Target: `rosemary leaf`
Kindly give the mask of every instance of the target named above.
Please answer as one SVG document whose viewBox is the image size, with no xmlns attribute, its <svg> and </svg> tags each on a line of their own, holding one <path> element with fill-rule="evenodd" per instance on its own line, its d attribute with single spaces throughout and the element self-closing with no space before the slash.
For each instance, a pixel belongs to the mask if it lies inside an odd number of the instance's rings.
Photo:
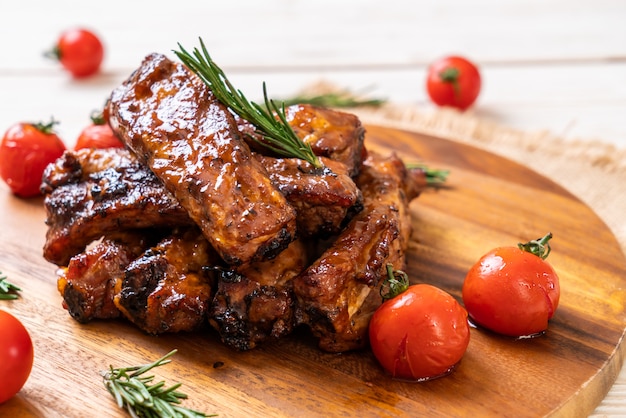
<svg viewBox="0 0 626 418">
<path fill-rule="evenodd" d="M 178 413 L 180 417 L 191 418 L 197 418 L 197 415 L 194 415 L 194 412 L 184 408 L 182 408 L 179 406 L 173 406 L 173 409 Z"/>
<path fill-rule="evenodd" d="M 163 400 L 159 398 L 155 398 L 154 401 L 154 405 L 156 409 L 161 410 L 166 414 L 164 415 L 175 417 L 178 415 L 170 403 Z"/>
<path fill-rule="evenodd" d="M 310 145 L 305 143 L 296 135 L 291 126 L 287 123 L 284 104 L 277 105 L 275 101 L 268 98 L 266 84 L 263 82 L 263 94 L 265 107 L 248 100 L 242 92 L 233 86 L 223 71 L 212 59 L 200 37 L 201 51 L 196 48 L 190 53 L 179 44 L 180 51 L 173 51 L 186 66 L 208 85 L 217 99 L 239 116 L 254 125 L 263 138 L 257 142 L 284 157 L 299 158 L 308 162 L 317 168 L 321 168 L 322 164 L 318 158 L 313 152 Z"/>
<path fill-rule="evenodd" d="M 111 394 L 113 395 L 118 406 L 121 408 L 124 406 L 124 401 L 122 395 L 122 391 L 118 384 L 114 382 L 106 382 L 105 385 Z"/>
<path fill-rule="evenodd" d="M 18 291 L 19 293 L 22 289 L 16 285 L 8 281 L 6 276 L 4 276 L 0 271 L 0 300 L 13 300 L 19 297 Z"/>
<path fill-rule="evenodd" d="M 152 397 L 150 393 L 146 388 L 144 382 L 134 377 L 130 377 L 126 385 L 125 385 L 128 393 L 133 399 L 133 403 L 139 404 L 143 403 L 147 403 L 151 402 Z"/>
</svg>

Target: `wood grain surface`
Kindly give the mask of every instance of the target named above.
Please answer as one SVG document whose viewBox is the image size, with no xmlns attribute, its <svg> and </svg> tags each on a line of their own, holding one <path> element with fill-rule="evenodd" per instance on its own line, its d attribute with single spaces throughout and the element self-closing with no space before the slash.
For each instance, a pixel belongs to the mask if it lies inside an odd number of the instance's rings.
<svg viewBox="0 0 626 418">
<path fill-rule="evenodd" d="M 24 290 L 20 299 L 0 302 L 0 307 L 16 315 L 29 329 L 35 348 L 35 361 L 31 376 L 19 395 L 0 406 L 0 416 L 39 417 L 123 416 L 104 387 L 99 372 L 110 365 L 123 366 L 147 363 L 175 348 L 179 350 L 172 363 L 155 371 L 159 379 L 183 382 L 182 390 L 191 396 L 185 405 L 224 417 L 255 416 L 499 416 L 585 416 L 592 412 L 610 388 L 622 365 L 624 353 L 626 262 L 613 235 L 598 217 L 577 198 L 533 170 L 480 150 L 447 140 L 369 125 L 366 143 L 369 148 L 396 152 L 407 161 L 422 161 L 431 166 L 451 169 L 447 188 L 426 191 L 410 205 L 414 231 L 409 249 L 407 270 L 413 281 L 435 284 L 459 298 L 465 273 L 478 257 L 491 248 L 537 238 L 550 231 L 555 235 L 549 260 L 561 277 L 561 303 L 547 333 L 540 338 L 520 340 L 501 337 L 479 329 L 472 329 L 468 352 L 452 375 L 423 384 L 394 381 L 382 371 L 369 351 L 338 354 L 322 353 L 304 330 L 285 339 L 241 354 L 222 346 L 212 331 L 154 337 L 146 335 L 123 321 L 100 321 L 79 325 L 61 308 L 61 298 L 56 289 L 55 267 L 41 257 L 45 228 L 41 200 L 21 200 L 11 196 L 5 185 L 0 188 L 0 270 Z"/>
</svg>

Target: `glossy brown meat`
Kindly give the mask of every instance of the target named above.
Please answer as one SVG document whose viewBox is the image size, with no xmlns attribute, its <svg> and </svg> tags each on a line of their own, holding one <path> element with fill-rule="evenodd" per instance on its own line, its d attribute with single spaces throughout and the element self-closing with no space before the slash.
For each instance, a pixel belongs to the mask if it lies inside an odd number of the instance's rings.
<svg viewBox="0 0 626 418">
<path fill-rule="evenodd" d="M 247 144 L 242 140 L 230 111 L 217 101 L 207 86 L 184 66 L 158 54 L 152 54 L 146 58 L 130 78 L 112 92 L 106 111 L 111 127 L 129 148 L 135 152 L 140 160 L 149 167 L 186 210 L 224 260 L 231 265 L 239 265 L 275 256 L 294 239 L 296 230 L 295 211 L 271 182 L 265 170 L 253 156 Z"/>
<path fill-rule="evenodd" d="M 382 301 L 378 291 L 385 276 L 385 265 L 390 262 L 397 269 L 404 269 L 404 255 L 411 232 L 411 225 L 407 208 L 409 202 L 420 190 L 412 186 L 420 183 L 409 178 L 414 175 L 423 177 L 423 172 L 409 172 L 396 156 L 384 157 L 370 152 L 357 179 L 357 185 L 361 188 L 364 199 L 364 210 L 354 217 L 332 245 L 300 275 L 294 279 L 293 284 L 298 303 L 298 321 L 308 325 L 319 340 L 320 349 L 331 352 L 339 352 L 361 348 L 367 344 L 367 331 L 370 317 Z M 403 189 L 405 184 L 410 185 L 408 190 Z"/>
<path fill-rule="evenodd" d="M 219 263 L 219 259 L 201 232 L 195 228 L 176 234 L 163 240 L 128 265 L 122 280 L 116 282 L 114 303 L 124 316 L 145 332 L 155 334 L 193 330 L 205 323 L 212 295 L 212 282 L 210 268 Z"/>
<path fill-rule="evenodd" d="M 57 265 L 67 265 L 70 257 L 81 252 L 88 244 L 104 235 L 121 230 L 161 227 L 165 226 L 188 225 L 193 223 L 186 212 L 180 206 L 170 193 L 166 192 L 157 178 L 128 151 L 123 149 L 84 149 L 77 151 L 67 151 L 55 163 L 48 166 L 43 177 L 44 205 L 46 212 L 46 223 L 48 227 L 43 252 L 44 258 Z"/>
<path fill-rule="evenodd" d="M 315 155 L 328 158 L 344 164 L 348 169 L 348 175 L 355 176 L 358 172 L 364 156 L 364 144 L 365 130 L 357 116 L 352 114 L 332 109 L 305 104 L 287 106 L 285 113 L 287 121 L 299 138 L 310 145 Z M 258 141 L 263 142 L 262 138 L 248 121 L 235 116 L 238 128 L 253 148 L 263 155 L 268 153 L 258 145 Z"/>
<path fill-rule="evenodd" d="M 127 149 L 85 149 L 78 151 L 69 151 L 45 172 L 43 187 L 47 194 L 45 204 L 48 214 L 47 222 L 49 229 L 43 256 L 60 265 L 70 256 L 80 252 L 90 241 L 119 228 L 179 226 L 193 223 L 184 210 L 147 167 L 138 162 L 135 156 Z M 322 158 L 328 170 L 313 170 L 308 163 L 298 159 L 280 159 L 255 155 L 266 168 L 273 184 L 296 210 L 299 234 L 306 236 L 324 236 L 337 232 L 344 220 L 361 209 L 361 193 L 347 173 L 344 164 Z"/>
<path fill-rule="evenodd" d="M 117 148 L 108 148 L 104 149 L 90 148 L 85 148 L 78 150 L 68 150 L 58 159 L 51 165 L 46 168 L 42 181 L 42 191 L 48 194 L 57 188 L 67 184 L 77 183 L 89 180 L 91 175 L 118 166 L 127 166 L 138 163 L 136 157 L 130 153 L 127 149 Z"/>
<path fill-rule="evenodd" d="M 295 240 L 273 260 L 254 263 L 237 271 L 229 269 L 220 269 L 216 293 L 209 313 L 209 322 L 219 333 L 223 342 L 234 349 L 241 351 L 252 349 L 262 342 L 284 336 L 290 333 L 294 326 L 295 299 L 292 291 L 291 280 L 305 268 L 307 260 L 307 252 L 300 240 Z"/>
<path fill-rule="evenodd" d="M 328 108 L 314 106 L 306 104 L 288 106 L 286 110 L 287 120 L 297 135 L 306 143 L 310 144 L 315 154 L 319 156 L 323 156 L 346 164 L 349 168 L 351 176 L 357 174 L 363 158 L 363 146 L 365 134 L 365 129 L 356 115 Z"/>
<path fill-rule="evenodd" d="M 142 253 L 148 245 L 144 234 L 129 234 L 122 234 L 115 239 L 108 238 L 103 240 L 85 251 L 71 258 L 67 268 L 62 269 L 57 281 L 57 287 L 63 299 L 63 305 L 74 319 L 84 324 L 94 319 L 103 319 L 116 318 L 121 314 L 114 303 L 114 290 L 116 282 L 123 277 L 125 268 L 131 261 Z"/>
<path fill-rule="evenodd" d="M 338 233 L 347 220 L 362 209 L 362 194 L 348 173 L 348 169 L 345 164 L 321 157 L 324 169 L 316 169 L 306 162 L 299 159 L 276 158 L 263 156 L 256 154 L 256 156 L 266 168 L 273 183 L 297 211 L 297 226 L 299 235 L 305 237 L 321 236 L 326 237 Z"/>
</svg>

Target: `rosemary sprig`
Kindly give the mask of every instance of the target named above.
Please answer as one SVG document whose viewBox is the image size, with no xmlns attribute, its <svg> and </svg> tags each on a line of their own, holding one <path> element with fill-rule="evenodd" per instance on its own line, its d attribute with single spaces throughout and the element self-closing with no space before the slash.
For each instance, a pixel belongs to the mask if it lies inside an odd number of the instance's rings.
<svg viewBox="0 0 626 418">
<path fill-rule="evenodd" d="M 265 140 L 258 142 L 282 156 L 299 158 L 308 162 L 317 168 L 321 168 L 322 164 L 312 150 L 310 145 L 303 142 L 295 133 L 287 121 L 284 104 L 277 105 L 275 101 L 268 98 L 266 86 L 263 82 L 263 92 L 265 107 L 248 100 L 240 90 L 236 89 L 228 79 L 221 68 L 213 61 L 200 37 L 201 51 L 195 48 L 191 54 L 179 44 L 180 51 L 173 51 L 190 70 L 198 75 L 211 89 L 218 100 L 242 118 L 253 124 Z"/>
<path fill-rule="evenodd" d="M 13 300 L 19 297 L 18 291 L 19 293 L 22 289 L 16 285 L 8 281 L 6 276 L 4 276 L 0 271 L 0 300 Z"/>
<path fill-rule="evenodd" d="M 412 169 L 420 169 L 424 171 L 427 185 L 431 187 L 438 187 L 444 184 L 447 180 L 449 174 L 449 170 L 439 169 L 435 169 L 431 168 L 424 164 L 414 163 L 406 164 L 407 168 Z"/>
<path fill-rule="evenodd" d="M 309 104 L 324 107 L 346 108 L 359 107 L 378 107 L 386 103 L 385 99 L 374 98 L 370 99 L 360 98 L 349 91 L 342 91 L 340 92 L 323 93 L 318 95 L 309 95 L 305 94 L 299 95 L 282 100 L 283 104 L 287 106 L 298 104 Z"/>
<path fill-rule="evenodd" d="M 180 406 L 181 399 L 187 399 L 187 395 L 176 390 L 183 384 L 178 383 L 166 389 L 164 381 L 152 384 L 154 376 L 141 376 L 152 369 L 170 362 L 169 358 L 175 354 L 178 350 L 173 350 L 154 362 L 140 366 L 117 368 L 110 366 L 109 370 L 101 372 L 105 386 L 115 399 L 119 407 L 125 409 L 134 418 L 170 417 L 174 418 L 183 417 L 189 418 L 210 417 L 217 415 L 210 415 Z"/>
</svg>

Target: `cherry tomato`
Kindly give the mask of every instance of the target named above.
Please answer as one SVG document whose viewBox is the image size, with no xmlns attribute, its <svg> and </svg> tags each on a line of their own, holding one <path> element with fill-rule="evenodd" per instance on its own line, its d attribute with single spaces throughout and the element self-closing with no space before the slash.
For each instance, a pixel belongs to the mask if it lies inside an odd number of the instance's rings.
<svg viewBox="0 0 626 418">
<path fill-rule="evenodd" d="M 436 378 L 450 373 L 462 358 L 469 344 L 470 334 L 467 312 L 450 294 L 434 286 L 426 284 L 408 286 L 408 279 L 403 279 L 407 285 L 403 286 L 407 289 L 387 300 L 376 310 L 371 319 L 369 327 L 369 335 L 372 351 L 383 368 L 395 378 L 421 381 Z"/>
<path fill-rule="evenodd" d="M 0 404 L 11 398 L 18 392 L 19 392 L 29 377 L 32 368 L 34 357 L 34 351 L 32 342 L 29 333 L 23 325 L 17 318 L 5 311 L 0 310 L 0 377 Z"/>
<path fill-rule="evenodd" d="M 109 125 L 105 121 L 101 113 L 97 112 L 91 115 L 92 124 L 89 125 L 81 131 L 75 145 L 75 150 L 86 148 L 123 148 L 124 144 L 120 140 L 113 132 Z"/>
<path fill-rule="evenodd" d="M 479 70 L 476 65 L 463 57 L 455 56 L 449 56 L 438 60 L 432 63 L 429 68 L 426 82 L 428 95 L 434 103 L 440 106 L 449 106 L 464 110 L 471 106 L 475 101 L 479 95 L 481 88 L 481 78 Z"/>
<path fill-rule="evenodd" d="M 52 58 L 58 60 L 64 68 L 70 72 L 76 78 L 78 78 L 90 76 L 98 72 L 104 57 L 104 47 L 98 36 L 92 32 L 88 30 L 80 28 L 74 28 L 63 32 L 60 36 L 55 47 L 48 55 Z"/>
<path fill-rule="evenodd" d="M 40 187 L 43 173 L 47 165 L 53 162 L 62 155 L 66 148 L 59 136 L 54 132 L 53 127 L 57 122 L 53 121 L 48 124 L 18 123 L 9 128 L 4 135 L 0 144 L 0 177 L 4 180 L 15 195 L 22 197 L 32 197 L 40 194 Z"/>
<path fill-rule="evenodd" d="M 464 304 L 472 320 L 477 324 L 500 334 L 518 337 L 540 334 L 548 328 L 548 322 L 553 316 L 558 306 L 560 295 L 560 286 L 557 274 L 545 259 L 550 252 L 549 241 L 553 234 L 548 234 L 543 238 L 513 247 L 502 247 L 493 249 L 480 258 L 476 264 L 469 270 L 465 279 L 462 292 Z"/>
</svg>

